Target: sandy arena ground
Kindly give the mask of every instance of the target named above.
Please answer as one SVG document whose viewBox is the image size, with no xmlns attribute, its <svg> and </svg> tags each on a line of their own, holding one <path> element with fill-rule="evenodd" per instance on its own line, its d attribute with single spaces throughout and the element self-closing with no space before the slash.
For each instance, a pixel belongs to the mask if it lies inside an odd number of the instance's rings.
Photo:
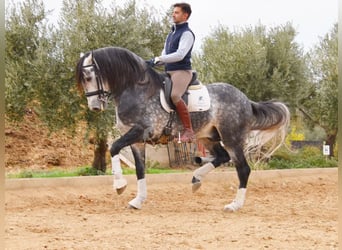
<svg viewBox="0 0 342 250">
<path fill-rule="evenodd" d="M 135 180 L 130 182 L 125 192 L 119 196 L 113 191 L 110 180 L 102 183 L 90 181 L 83 185 L 56 184 L 37 187 L 28 185 L 16 186 L 6 184 L 7 188 L 5 195 L 6 222 L 5 235 L 6 249 L 152 249 L 290 249 L 338 249 L 338 208 L 337 169 L 317 169 L 313 172 L 309 170 L 292 170 L 291 174 L 262 176 L 268 171 L 258 171 L 251 174 L 245 205 L 240 211 L 232 213 L 223 211 L 223 207 L 234 198 L 238 182 L 234 172 L 230 173 L 226 171 L 209 174 L 198 192 L 193 194 L 191 190 L 191 174 L 186 176 L 179 181 L 174 181 L 170 178 L 163 180 L 163 175 L 150 177 L 159 181 L 148 180 L 148 199 L 141 210 L 127 209 L 127 204 L 136 194 Z M 216 173 L 220 178 L 212 178 Z"/>
</svg>

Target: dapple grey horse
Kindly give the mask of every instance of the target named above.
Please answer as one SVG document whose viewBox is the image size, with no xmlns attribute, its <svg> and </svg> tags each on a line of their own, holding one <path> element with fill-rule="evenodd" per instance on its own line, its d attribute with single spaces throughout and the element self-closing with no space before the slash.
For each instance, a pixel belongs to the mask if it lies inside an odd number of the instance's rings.
<svg viewBox="0 0 342 250">
<path fill-rule="evenodd" d="M 76 72 L 76 81 L 84 90 L 88 103 L 89 108 L 93 110 L 101 110 L 106 108 L 109 98 L 115 102 L 117 127 L 123 135 L 111 145 L 112 169 L 114 177 L 114 186 L 119 194 L 123 191 L 127 184 L 120 165 L 119 153 L 122 148 L 130 145 L 135 161 L 137 180 L 137 193 L 135 198 L 129 202 L 129 206 L 140 210 L 143 202 L 147 197 L 145 174 L 145 143 L 162 144 L 161 138 L 170 119 L 170 114 L 161 106 L 160 95 L 163 90 L 165 82 L 165 74 L 158 72 L 152 68 L 141 58 L 132 52 L 124 48 L 114 47 L 106 47 L 97 49 L 84 54 L 77 63 Z M 207 90 L 210 101 L 210 107 L 203 111 L 191 112 L 191 118 L 197 141 L 204 145 L 211 155 L 212 159 L 194 171 L 192 180 L 193 190 L 197 190 L 201 184 L 201 179 L 207 175 L 213 169 L 229 161 L 234 162 L 239 180 L 239 185 L 235 198 L 228 204 L 224 206 L 224 210 L 235 211 L 241 208 L 244 204 L 248 179 L 251 171 L 245 156 L 246 147 L 253 148 L 259 148 L 272 138 L 276 137 L 280 138 L 279 142 L 273 145 L 276 149 L 283 142 L 289 125 L 290 115 L 288 108 L 282 102 L 270 101 L 257 103 L 248 99 L 245 94 L 230 84 L 224 83 L 212 83 L 204 86 Z M 171 127 L 171 136 L 177 137 L 178 131 L 183 128 L 177 116 Z"/>
</svg>

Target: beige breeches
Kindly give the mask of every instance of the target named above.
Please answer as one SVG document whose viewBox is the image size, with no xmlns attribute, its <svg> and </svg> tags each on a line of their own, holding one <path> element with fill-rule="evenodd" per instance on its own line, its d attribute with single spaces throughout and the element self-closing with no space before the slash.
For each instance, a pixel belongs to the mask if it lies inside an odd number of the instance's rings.
<svg viewBox="0 0 342 250">
<path fill-rule="evenodd" d="M 185 92 L 191 80 L 192 76 L 192 70 L 179 70 L 175 71 L 167 71 L 169 72 L 166 72 L 170 74 L 173 85 L 171 93 L 171 99 L 174 104 L 178 103 L 181 98 L 181 97 Z"/>
</svg>

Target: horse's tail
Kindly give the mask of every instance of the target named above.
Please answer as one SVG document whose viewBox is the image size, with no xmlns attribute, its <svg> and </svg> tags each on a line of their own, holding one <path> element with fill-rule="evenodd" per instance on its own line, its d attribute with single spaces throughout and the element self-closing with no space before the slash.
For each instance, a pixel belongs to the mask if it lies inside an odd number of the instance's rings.
<svg viewBox="0 0 342 250">
<path fill-rule="evenodd" d="M 258 102 L 260 103 L 251 102 L 254 119 L 249 136 L 247 140 L 247 144 L 245 150 L 246 155 L 252 156 L 253 155 L 252 159 L 257 159 L 257 161 L 270 157 L 285 141 L 286 136 L 288 129 L 290 121 L 290 113 L 286 105 L 280 102 Z"/>
</svg>

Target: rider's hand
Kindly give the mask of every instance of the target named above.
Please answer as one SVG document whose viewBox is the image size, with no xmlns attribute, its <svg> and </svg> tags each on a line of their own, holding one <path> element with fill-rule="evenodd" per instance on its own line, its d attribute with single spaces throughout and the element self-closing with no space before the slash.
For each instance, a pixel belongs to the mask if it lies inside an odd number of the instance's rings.
<svg viewBox="0 0 342 250">
<path fill-rule="evenodd" d="M 160 57 L 156 57 L 154 58 L 153 58 L 149 60 L 145 61 L 150 67 L 152 67 L 157 66 L 162 64 L 162 63 L 159 58 Z"/>
<path fill-rule="evenodd" d="M 155 57 L 154 60 L 154 65 L 160 65 L 163 63 L 161 62 L 159 57 Z"/>
</svg>

